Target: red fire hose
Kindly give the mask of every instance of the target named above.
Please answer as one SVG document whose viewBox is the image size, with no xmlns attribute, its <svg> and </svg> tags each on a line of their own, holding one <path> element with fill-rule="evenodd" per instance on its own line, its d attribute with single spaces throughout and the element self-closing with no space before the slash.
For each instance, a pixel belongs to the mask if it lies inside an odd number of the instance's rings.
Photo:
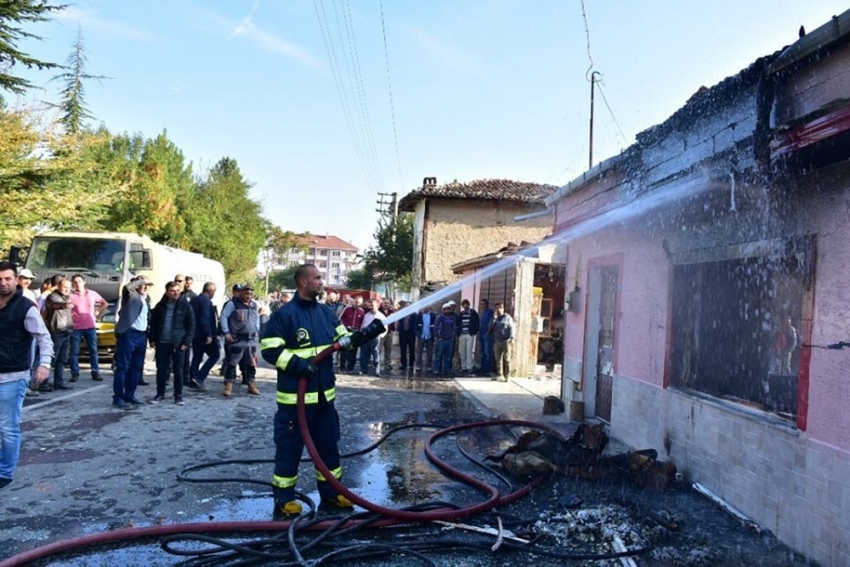
<svg viewBox="0 0 850 567">
<path fill-rule="evenodd" d="M 297 394 L 297 414 L 302 437 L 315 466 L 324 476 L 334 489 L 365 509 L 386 516 L 381 520 L 368 522 L 369 527 L 384 527 L 411 521 L 423 522 L 456 520 L 484 512 L 498 506 L 508 504 L 523 496 L 543 480 L 540 476 L 524 487 L 505 496 L 501 496 L 498 489 L 453 468 L 435 455 L 431 446 L 438 438 L 462 430 L 485 426 L 502 425 L 528 427 L 549 432 L 557 436 L 562 436 L 558 430 L 545 424 L 516 420 L 498 420 L 453 426 L 433 433 L 428 439 L 425 450 L 429 460 L 450 477 L 470 485 L 489 496 L 486 501 L 461 509 L 448 508 L 417 512 L 398 510 L 384 507 L 370 502 L 353 493 L 336 479 L 321 459 L 309 433 L 306 421 L 305 394 L 308 380 L 301 380 Z M 70 552 L 101 544 L 188 533 L 228 533 L 262 531 L 287 531 L 290 521 L 249 521 L 245 522 L 218 522 L 183 524 L 170 524 L 114 530 L 51 543 L 38 548 L 32 549 L 0 561 L 0 567 L 16 567 L 63 552 Z M 313 362 L 317 366 L 328 356 L 348 345 L 337 342 L 317 355 Z M 313 523 L 308 530 L 324 530 L 339 525 L 336 521 Z M 355 526 L 364 522 L 359 520 L 349 520 L 350 525 Z"/>
</svg>

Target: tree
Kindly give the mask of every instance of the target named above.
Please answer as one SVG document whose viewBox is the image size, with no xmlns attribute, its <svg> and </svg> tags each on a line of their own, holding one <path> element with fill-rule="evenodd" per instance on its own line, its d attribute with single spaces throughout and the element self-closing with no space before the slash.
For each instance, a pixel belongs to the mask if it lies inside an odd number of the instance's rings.
<svg viewBox="0 0 850 567">
<path fill-rule="evenodd" d="M 80 132 L 84 125 L 84 121 L 93 117 L 85 105 L 84 81 L 94 79 L 99 81 L 108 77 L 88 74 L 85 70 L 87 59 L 81 28 L 78 28 L 78 36 L 66 61 L 63 72 L 55 76 L 51 80 L 61 81 L 64 85 L 60 92 L 60 103 L 50 105 L 60 109 L 61 113 L 60 120 L 68 133 L 76 135 Z"/>
<path fill-rule="evenodd" d="M 282 287 L 279 285 L 272 285 L 271 280 L 274 274 L 273 270 L 273 266 L 281 263 L 281 259 L 287 258 L 291 250 L 299 250 L 306 251 L 309 247 L 309 233 L 305 233 L 300 235 L 290 231 L 285 231 L 278 226 L 272 226 L 269 230 L 265 247 L 262 252 L 263 261 L 266 275 L 265 282 L 266 294 L 272 289 Z M 285 284 L 282 286 L 288 288 L 293 285 Z"/>
<path fill-rule="evenodd" d="M 390 221 L 381 220 L 374 234 L 376 244 L 366 249 L 363 254 L 364 268 L 368 274 L 372 274 L 379 281 L 394 282 L 396 287 L 409 289 L 412 270 L 413 244 L 413 215 L 409 213 L 402 213 Z"/>
<path fill-rule="evenodd" d="M 222 262 L 226 270 L 229 281 L 247 280 L 255 270 L 258 255 L 266 244 L 269 231 L 269 223 L 262 215 L 262 205 L 249 197 L 251 185 L 241 174 L 236 160 L 225 157 L 215 164 L 203 179 L 199 179 L 186 216 L 188 240 L 190 249 Z"/>
<path fill-rule="evenodd" d="M 285 267 L 283 270 L 273 270 L 269 273 L 268 280 L 268 286 L 269 290 L 293 289 L 296 287 L 294 280 L 295 273 L 299 266 L 296 264 Z"/>
<path fill-rule="evenodd" d="M 345 286 L 350 289 L 362 289 L 371 290 L 374 280 L 373 274 L 365 268 L 360 268 L 349 272 L 347 276 Z"/>
<path fill-rule="evenodd" d="M 6 0 L 0 3 L 0 70 L 0 88 L 16 94 L 23 94 L 25 90 L 32 86 L 30 82 L 9 72 L 15 65 L 19 64 L 29 68 L 47 69 L 59 67 L 57 64 L 36 59 L 17 49 L 17 44 L 24 39 L 43 39 L 22 29 L 22 24 L 41 22 L 47 20 L 50 13 L 62 10 L 66 6 L 52 5 L 45 0 Z"/>
</svg>

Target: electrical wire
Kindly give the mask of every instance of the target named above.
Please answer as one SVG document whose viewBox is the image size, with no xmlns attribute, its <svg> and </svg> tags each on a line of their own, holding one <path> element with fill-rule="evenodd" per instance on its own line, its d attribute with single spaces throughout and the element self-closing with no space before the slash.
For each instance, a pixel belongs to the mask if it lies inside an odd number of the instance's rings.
<svg viewBox="0 0 850 567">
<path fill-rule="evenodd" d="M 601 87 L 601 81 L 597 81 L 596 84 L 604 103 L 610 114 L 621 136 L 626 144 L 628 145 L 629 142 L 624 133 L 610 106 L 604 93 Z"/>
<path fill-rule="evenodd" d="M 383 0 L 379 0 L 384 50 L 385 51 L 386 69 L 392 124 L 396 155 L 401 188 L 405 187 L 401 164 L 396 124 L 396 119 L 394 109 L 394 104 L 393 93 L 388 52 L 385 21 L 383 4 Z"/>
</svg>

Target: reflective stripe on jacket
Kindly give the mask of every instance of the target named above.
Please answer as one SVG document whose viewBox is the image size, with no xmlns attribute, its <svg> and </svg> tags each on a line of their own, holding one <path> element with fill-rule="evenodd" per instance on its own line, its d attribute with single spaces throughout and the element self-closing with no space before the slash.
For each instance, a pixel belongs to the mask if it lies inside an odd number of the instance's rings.
<svg viewBox="0 0 850 567">
<path fill-rule="evenodd" d="M 294 356 L 307 360 L 311 359 L 338 340 L 349 333 L 330 308 L 315 301 L 307 301 L 296 295 L 293 299 L 272 315 L 266 325 L 261 338 L 260 347 L 263 359 L 277 367 L 277 402 L 284 404 L 295 404 L 297 391 L 300 378 L 295 372 L 296 364 L 291 364 Z M 318 404 L 321 397 L 330 402 L 335 397 L 335 380 L 332 357 L 327 357 L 319 366 L 317 372 L 310 377 L 305 398 L 306 403 Z"/>
</svg>

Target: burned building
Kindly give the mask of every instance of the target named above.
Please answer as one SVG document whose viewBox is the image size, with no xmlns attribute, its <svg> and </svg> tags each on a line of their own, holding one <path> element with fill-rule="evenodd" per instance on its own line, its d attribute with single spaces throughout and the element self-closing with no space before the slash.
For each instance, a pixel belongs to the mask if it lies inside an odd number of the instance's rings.
<svg viewBox="0 0 850 567">
<path fill-rule="evenodd" d="M 688 479 L 705 486 L 798 551 L 825 565 L 850 565 L 850 417 L 850 297 L 850 12 L 845 12 L 787 48 L 760 59 L 736 75 L 697 93 L 667 121 L 639 134 L 633 147 L 589 170 L 545 199 L 555 214 L 554 234 L 562 241 L 570 303 L 564 319 L 564 401 L 609 424 L 612 435 L 635 447 L 654 447 L 662 457 L 673 460 Z"/>
</svg>

